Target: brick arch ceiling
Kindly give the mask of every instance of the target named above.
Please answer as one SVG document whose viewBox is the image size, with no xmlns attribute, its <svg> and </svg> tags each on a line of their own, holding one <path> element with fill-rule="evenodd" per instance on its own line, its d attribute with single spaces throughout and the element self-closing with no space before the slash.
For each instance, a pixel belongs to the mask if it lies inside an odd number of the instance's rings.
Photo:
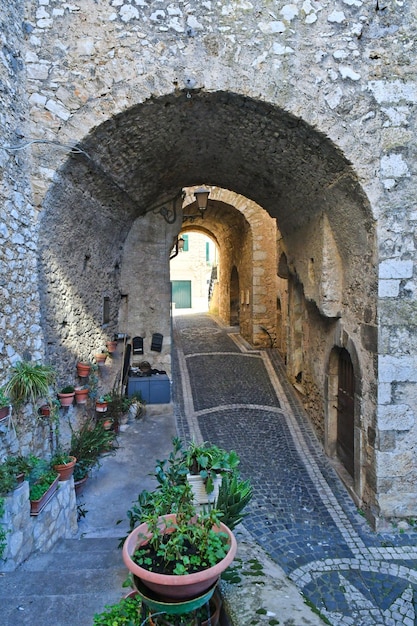
<svg viewBox="0 0 417 626">
<path fill-rule="evenodd" d="M 192 92 L 189 98 L 184 91 L 140 103 L 95 128 L 80 145 L 90 157 L 72 155 L 60 173 L 55 192 L 55 202 L 58 212 L 60 193 L 67 206 L 73 193 L 72 210 L 84 217 L 89 205 L 102 205 L 103 213 L 114 219 L 130 222 L 157 202 L 172 197 L 183 187 L 204 183 L 232 190 L 256 202 L 277 219 L 281 234 L 290 236 L 318 214 L 326 213 L 332 228 L 340 239 L 339 244 L 346 249 L 352 243 L 342 239 L 353 222 L 362 234 L 372 229 L 372 217 L 368 202 L 348 161 L 330 140 L 301 120 L 274 106 L 233 93 L 218 93 Z"/>
</svg>

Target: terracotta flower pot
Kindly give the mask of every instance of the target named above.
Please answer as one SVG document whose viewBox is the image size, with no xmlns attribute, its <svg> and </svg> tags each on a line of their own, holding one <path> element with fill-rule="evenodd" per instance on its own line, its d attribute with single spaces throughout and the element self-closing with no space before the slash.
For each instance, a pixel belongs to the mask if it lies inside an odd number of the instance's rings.
<svg viewBox="0 0 417 626">
<path fill-rule="evenodd" d="M 107 410 L 108 402 L 104 401 L 105 402 L 96 401 L 96 411 L 99 412 L 106 412 Z"/>
<path fill-rule="evenodd" d="M 235 556 L 237 548 L 236 540 L 231 530 L 222 523 L 213 529 L 217 532 L 223 532 L 228 535 L 230 548 L 226 556 L 214 566 L 198 572 L 182 575 L 176 575 L 162 574 L 145 569 L 135 563 L 132 558 L 137 547 L 146 543 L 151 536 L 147 524 L 143 523 L 134 529 L 125 540 L 123 547 L 123 559 L 126 567 L 150 589 L 164 598 L 174 599 L 178 601 L 185 600 L 201 595 L 216 583 L 222 573 L 232 562 Z M 176 520 L 176 514 L 170 514 L 160 518 L 161 524 L 161 529 L 168 533 L 176 532 L 172 525 Z"/>
<path fill-rule="evenodd" d="M 38 413 L 43 417 L 49 417 L 51 413 L 51 409 L 50 405 L 46 404 L 44 404 L 39 408 Z"/>
<path fill-rule="evenodd" d="M 71 392 L 73 393 L 59 393 L 57 394 L 60 401 L 62 407 L 67 407 L 72 405 L 74 399 L 75 393 L 76 392 Z"/>
<path fill-rule="evenodd" d="M 109 353 L 113 353 L 116 351 L 117 347 L 117 341 L 108 341 L 106 344 L 107 349 Z"/>
<path fill-rule="evenodd" d="M 88 474 L 87 474 L 77 481 L 74 482 L 74 484 L 75 492 L 76 496 L 81 495 L 84 489 L 85 483 L 87 482 L 88 478 Z"/>
<path fill-rule="evenodd" d="M 77 366 L 77 375 L 82 378 L 88 377 L 90 373 L 91 369 L 91 366 L 85 363 L 81 362 L 78 362 L 76 368 Z"/>
<path fill-rule="evenodd" d="M 10 406 L 0 407 L 0 421 L 4 420 L 5 419 L 9 416 Z"/>
<path fill-rule="evenodd" d="M 79 389 L 75 388 L 75 399 L 77 404 L 86 404 L 88 396 L 89 390 L 88 388 L 83 389 Z"/>
<path fill-rule="evenodd" d="M 53 468 L 59 475 L 59 481 L 65 481 L 69 480 L 72 475 L 74 471 L 75 464 L 77 459 L 72 455 L 69 462 L 65 464 L 58 464 L 53 466 Z"/>
<path fill-rule="evenodd" d="M 107 356 L 107 354 L 105 353 L 98 353 L 94 355 L 95 360 L 98 366 L 103 366 L 105 363 Z"/>
</svg>

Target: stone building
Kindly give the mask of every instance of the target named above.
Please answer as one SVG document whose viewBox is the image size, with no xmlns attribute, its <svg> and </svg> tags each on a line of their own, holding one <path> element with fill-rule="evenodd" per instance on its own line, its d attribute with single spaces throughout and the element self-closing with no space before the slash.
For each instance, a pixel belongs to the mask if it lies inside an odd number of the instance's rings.
<svg viewBox="0 0 417 626">
<path fill-rule="evenodd" d="M 399 0 L 303 0 L 264 2 L 253 0 L 103 0 L 19 0 L 1 5 L 0 186 L 0 381 L 5 383 L 11 363 L 23 358 L 52 362 L 66 381 L 73 373 L 77 357 L 92 355 L 114 331 L 142 334 L 147 351 L 153 331 L 163 333 L 164 343 L 156 364 L 170 371 L 170 291 L 169 254 L 182 228 L 182 212 L 196 207 L 192 189 L 203 184 L 210 190 L 209 208 L 197 228 L 218 243 L 222 272 L 219 278 L 219 316 L 226 323 L 239 323 L 242 335 L 255 346 L 276 347 L 284 356 L 289 378 L 296 386 L 328 454 L 340 461 L 340 470 L 350 491 L 376 525 L 381 518 L 417 516 L 417 438 L 416 241 L 415 170 L 417 84 L 415 78 L 417 5 Z M 38 424 L 28 416 L 20 431 L 26 445 L 38 443 Z"/>
</svg>

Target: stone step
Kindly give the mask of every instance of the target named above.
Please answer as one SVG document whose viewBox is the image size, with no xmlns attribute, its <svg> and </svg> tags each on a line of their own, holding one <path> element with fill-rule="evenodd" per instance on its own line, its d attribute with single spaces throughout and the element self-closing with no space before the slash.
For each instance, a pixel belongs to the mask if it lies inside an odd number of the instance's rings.
<svg viewBox="0 0 417 626">
<path fill-rule="evenodd" d="M 121 599 L 120 590 L 117 595 L 112 590 L 87 594 L 68 594 L 61 596 L 52 595 L 46 596 L 27 595 L 2 600 L 1 611 L 1 626 L 92 626 L 94 615 L 104 611 L 106 605 L 117 603 Z"/>
<path fill-rule="evenodd" d="M 92 626 L 94 613 L 102 613 L 106 605 L 117 602 L 127 592 L 122 588 L 128 574 L 122 560 L 120 551 L 110 553 L 93 551 L 71 555 L 69 552 L 57 552 L 52 555 L 39 555 L 39 564 L 41 568 L 26 569 L 20 568 L 15 571 L 3 574 L 0 578 L 0 596 L 1 616 L 0 623 L 4 626 L 20 626 L 38 624 L 44 626 Z M 55 557 L 52 561 L 48 561 L 47 557 Z"/>
<path fill-rule="evenodd" d="M 48 571 L 50 572 L 61 571 L 64 563 L 67 570 L 87 570 L 93 567 L 101 569 L 118 568 L 123 567 L 122 550 L 117 548 L 118 540 L 98 539 L 90 539 L 72 540 L 70 539 L 59 542 L 52 552 L 46 553 L 38 553 L 33 555 L 24 563 L 18 568 L 17 572 L 26 571 Z"/>
<path fill-rule="evenodd" d="M 0 622 L 2 626 L 21 626 L 37 624 L 44 626 L 92 626 L 94 613 L 102 613 L 106 605 L 118 602 L 128 590 L 122 589 L 128 573 L 122 558 L 122 552 L 118 547 L 118 539 L 62 539 L 51 552 L 34 554 L 15 571 L 0 574 L 0 597 L 1 615 Z"/>
</svg>

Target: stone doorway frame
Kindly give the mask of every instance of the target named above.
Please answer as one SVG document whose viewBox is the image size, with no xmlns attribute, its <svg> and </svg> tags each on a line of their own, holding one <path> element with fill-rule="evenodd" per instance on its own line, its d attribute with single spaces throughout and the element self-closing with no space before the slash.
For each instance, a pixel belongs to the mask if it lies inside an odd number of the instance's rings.
<svg viewBox="0 0 417 626">
<path fill-rule="evenodd" d="M 362 461 L 363 455 L 362 410 L 362 373 L 356 349 L 352 340 L 344 331 L 342 340 L 337 342 L 332 346 L 327 361 L 327 369 L 325 381 L 325 403 L 324 442 L 325 452 L 332 461 L 335 468 L 357 506 L 362 506 L 362 499 L 364 484 L 364 469 Z M 338 388 L 339 356 L 340 351 L 344 348 L 348 353 L 352 363 L 355 381 L 354 398 L 354 477 L 352 477 L 337 456 L 337 410 Z"/>
</svg>

